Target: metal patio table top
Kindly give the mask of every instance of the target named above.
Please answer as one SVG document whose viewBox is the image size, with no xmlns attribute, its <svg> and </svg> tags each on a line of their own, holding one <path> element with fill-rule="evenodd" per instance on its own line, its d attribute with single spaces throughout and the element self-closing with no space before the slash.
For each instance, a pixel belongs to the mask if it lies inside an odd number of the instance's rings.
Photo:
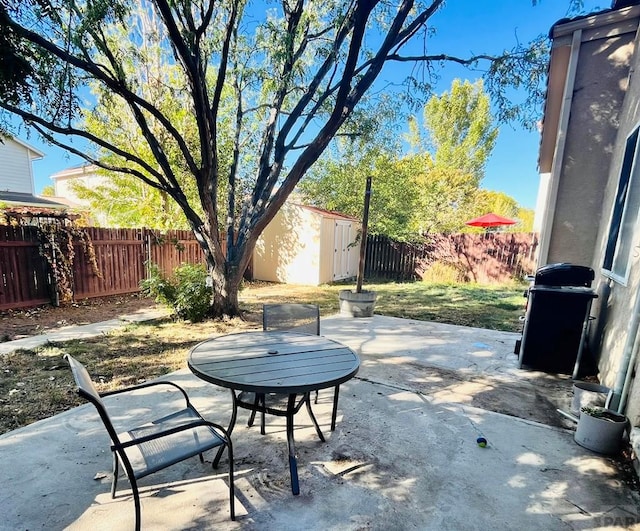
<svg viewBox="0 0 640 531">
<path fill-rule="evenodd" d="M 200 343 L 191 349 L 188 358 L 188 367 L 198 377 L 208 382 L 230 389 L 235 403 L 237 390 L 261 394 L 275 393 L 289 395 L 286 417 L 292 490 L 294 494 L 299 494 L 297 467 L 293 434 L 293 419 L 295 411 L 296 395 L 304 395 L 316 390 L 334 387 L 352 378 L 358 371 L 360 363 L 358 355 L 350 348 L 336 341 L 322 336 L 279 331 L 251 331 L 219 336 Z M 234 402 L 234 412 L 228 430 L 230 435 L 235 424 L 236 408 Z"/>
</svg>

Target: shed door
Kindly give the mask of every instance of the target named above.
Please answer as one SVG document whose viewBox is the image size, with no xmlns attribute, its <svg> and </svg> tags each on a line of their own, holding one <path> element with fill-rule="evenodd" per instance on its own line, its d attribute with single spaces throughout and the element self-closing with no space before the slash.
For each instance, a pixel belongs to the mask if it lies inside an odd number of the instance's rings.
<svg viewBox="0 0 640 531">
<path fill-rule="evenodd" d="M 334 246 L 333 280 L 339 280 L 349 278 L 355 276 L 356 272 L 350 270 L 350 254 L 355 252 L 355 246 L 349 247 L 349 244 L 353 241 L 352 234 L 352 225 L 351 221 L 341 220 L 335 222 L 335 230 L 334 237 L 335 241 Z"/>
</svg>

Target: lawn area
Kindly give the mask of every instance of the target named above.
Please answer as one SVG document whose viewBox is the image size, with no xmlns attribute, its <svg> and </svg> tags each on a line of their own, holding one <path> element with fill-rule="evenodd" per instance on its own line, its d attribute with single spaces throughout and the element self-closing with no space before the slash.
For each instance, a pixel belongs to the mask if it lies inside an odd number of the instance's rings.
<svg viewBox="0 0 640 531">
<path fill-rule="evenodd" d="M 470 284 L 434 284 L 423 282 L 409 282 L 405 283 L 367 283 L 364 288 L 378 292 L 375 313 L 381 315 L 508 331 L 519 331 L 518 317 L 523 314 L 525 301 L 523 294 L 527 286 L 523 283 L 491 286 Z M 319 304 L 322 316 L 339 312 L 338 292 L 342 289 L 352 289 L 353 285 L 295 286 L 276 284 L 250 285 L 241 292 L 240 299 L 241 306 L 251 312 L 260 312 L 262 303 L 277 302 L 301 302 Z"/>
<path fill-rule="evenodd" d="M 62 358 L 65 353 L 73 355 L 86 365 L 102 391 L 135 384 L 184 368 L 189 348 L 212 335 L 261 328 L 261 308 L 263 303 L 280 302 L 302 302 L 319 304 L 322 317 L 339 312 L 338 292 L 342 289 L 351 289 L 353 284 L 313 287 L 258 283 L 245 284 L 240 296 L 243 318 L 193 323 L 168 319 L 140 324 L 132 324 L 98 337 L 48 345 L 34 350 L 17 351 L 0 357 L 3 377 L 0 381 L 0 433 L 5 433 L 83 403 L 75 393 L 75 387 L 67 364 Z M 523 313 L 525 285 L 491 286 L 459 285 L 440 285 L 417 282 L 413 283 L 367 283 L 365 287 L 378 293 L 375 314 L 508 331 L 518 331 L 518 316 Z"/>
</svg>

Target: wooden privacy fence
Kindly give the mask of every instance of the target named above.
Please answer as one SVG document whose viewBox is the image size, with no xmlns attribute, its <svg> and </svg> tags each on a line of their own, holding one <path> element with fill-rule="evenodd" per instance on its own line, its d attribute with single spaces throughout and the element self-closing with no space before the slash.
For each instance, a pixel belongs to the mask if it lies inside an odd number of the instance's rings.
<svg viewBox="0 0 640 531">
<path fill-rule="evenodd" d="M 459 280 L 483 283 L 497 283 L 520 278 L 535 271 L 535 262 L 538 239 L 536 233 L 496 233 L 469 234 L 429 235 L 422 244 L 413 244 L 393 241 L 383 236 L 370 236 L 367 241 L 365 276 L 369 278 L 380 278 L 401 281 L 422 278 L 434 264 L 443 264 L 457 270 Z"/>
<path fill-rule="evenodd" d="M 169 273 L 182 263 L 203 263 L 203 254 L 191 231 L 170 231 L 163 233 L 147 229 L 120 229 L 84 228 L 92 242 L 99 274 L 95 274 L 83 244 L 79 242 L 74 243 L 73 285 L 74 299 L 80 299 L 130 293 L 140 291 L 140 281 L 146 277 L 145 261 L 150 260 L 157 264 L 163 272 Z M 40 254 L 39 249 L 41 244 L 37 227 L 27 226 L 17 227 L 0 225 L 0 309 L 6 309 L 33 306 L 52 302 L 55 295 L 52 285 L 52 277 L 46 260 Z"/>
<path fill-rule="evenodd" d="M 38 305 L 51 302 L 51 296 L 49 286 L 49 270 L 46 262 L 40 255 L 38 229 L 30 226 L 20 227 L 13 227 L 0 225 L 0 309 L 4 309 Z"/>
<path fill-rule="evenodd" d="M 481 234 L 432 235 L 420 245 L 396 242 L 382 236 L 368 236 L 365 273 L 366 278 L 381 278 L 402 281 L 420 278 L 435 264 L 444 264 L 455 269 L 460 280 L 488 283 L 501 282 L 533 273 L 538 242 L 534 233 L 487 233 Z M 80 299 L 130 293 L 140 291 L 140 281 L 146 277 L 145 262 L 150 261 L 157 264 L 163 272 L 169 273 L 182 263 L 203 263 L 203 254 L 191 231 L 170 231 L 163 233 L 147 229 L 119 229 L 85 228 L 92 242 L 99 275 L 96 275 L 82 243 L 78 241 L 74 246 L 73 287 L 74 299 Z M 41 243 L 38 228 L 30 226 L 0 226 L 0 310 L 33 306 L 52 302 L 55 295 L 49 266 L 39 251 Z"/>
</svg>

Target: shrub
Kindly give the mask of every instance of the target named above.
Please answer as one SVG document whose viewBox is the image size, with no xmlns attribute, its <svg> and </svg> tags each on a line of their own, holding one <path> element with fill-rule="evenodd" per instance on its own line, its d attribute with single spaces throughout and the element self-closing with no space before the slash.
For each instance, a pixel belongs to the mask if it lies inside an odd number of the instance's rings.
<svg viewBox="0 0 640 531">
<path fill-rule="evenodd" d="M 444 262 L 436 261 L 429 266 L 424 273 L 421 279 L 426 282 L 442 284 L 458 284 L 463 280 L 461 272 L 453 265 Z"/>
<path fill-rule="evenodd" d="M 144 293 L 155 298 L 156 302 L 167 305 L 172 308 L 178 318 L 198 322 L 203 320 L 209 314 L 212 291 L 206 284 L 207 274 L 206 266 L 200 265 L 184 264 L 176 268 L 171 278 L 165 277 L 156 264 L 150 264 L 149 269 L 149 278 L 141 281 L 141 287 Z"/>
</svg>

